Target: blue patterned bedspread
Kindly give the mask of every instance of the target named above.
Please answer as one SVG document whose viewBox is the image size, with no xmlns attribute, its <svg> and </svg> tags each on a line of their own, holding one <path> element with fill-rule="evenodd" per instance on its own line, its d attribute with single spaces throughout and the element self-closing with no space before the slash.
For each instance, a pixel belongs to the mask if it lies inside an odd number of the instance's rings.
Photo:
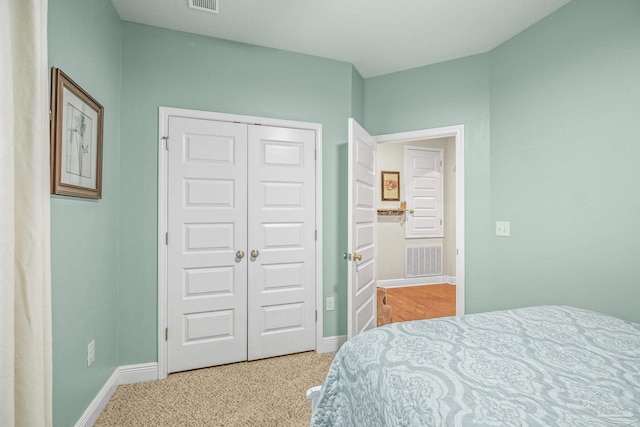
<svg viewBox="0 0 640 427">
<path fill-rule="evenodd" d="M 456 317 L 391 324 L 362 333 L 345 343 L 336 355 L 323 386 L 311 420 L 311 426 L 597 426 L 623 425 L 640 426 L 640 325 L 597 313 L 568 307 L 542 306 Z"/>
</svg>

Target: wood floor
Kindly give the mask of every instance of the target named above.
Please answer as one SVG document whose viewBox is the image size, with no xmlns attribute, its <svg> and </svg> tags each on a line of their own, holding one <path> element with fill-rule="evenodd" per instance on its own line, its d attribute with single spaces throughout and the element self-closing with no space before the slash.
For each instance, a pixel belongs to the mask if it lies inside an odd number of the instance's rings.
<svg viewBox="0 0 640 427">
<path fill-rule="evenodd" d="M 387 288 L 387 305 L 391 306 L 393 322 L 397 322 L 451 316 L 456 315 L 456 286 L 447 284 L 436 284 L 438 285 L 417 286 L 393 288 Z"/>
</svg>

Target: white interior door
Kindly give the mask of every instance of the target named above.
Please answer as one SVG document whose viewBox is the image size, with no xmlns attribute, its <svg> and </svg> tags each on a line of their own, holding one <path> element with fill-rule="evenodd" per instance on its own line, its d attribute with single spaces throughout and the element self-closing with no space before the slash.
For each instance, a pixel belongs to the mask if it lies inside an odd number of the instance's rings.
<svg viewBox="0 0 640 427">
<path fill-rule="evenodd" d="M 248 293 L 248 360 L 312 350 L 315 346 L 315 131 L 309 130 L 249 125 L 249 225 L 248 266 L 249 270 Z"/>
<path fill-rule="evenodd" d="M 405 182 L 407 206 L 409 210 L 405 226 L 405 238 L 427 238 L 444 237 L 443 214 L 444 197 L 443 178 L 443 149 L 412 146 L 405 146 L 405 171 L 406 177 Z"/>
<path fill-rule="evenodd" d="M 349 262 L 348 283 L 348 338 L 376 326 L 376 268 L 375 235 L 377 215 L 375 194 L 376 186 L 376 158 L 377 142 L 353 119 L 349 119 L 348 160 L 348 247 L 351 252 L 351 258 Z"/>
<path fill-rule="evenodd" d="M 246 252 L 247 236 L 247 132 L 246 125 L 205 120 L 171 117 L 169 121 L 168 190 L 168 373 L 245 360 L 247 356 L 247 257 L 238 252 Z"/>
</svg>

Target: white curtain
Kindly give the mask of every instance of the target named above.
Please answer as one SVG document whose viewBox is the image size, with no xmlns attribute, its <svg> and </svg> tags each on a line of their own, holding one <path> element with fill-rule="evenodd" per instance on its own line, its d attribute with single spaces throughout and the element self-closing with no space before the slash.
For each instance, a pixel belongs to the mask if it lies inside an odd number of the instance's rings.
<svg viewBox="0 0 640 427">
<path fill-rule="evenodd" d="M 47 16 L 47 0 L 0 0 L 0 426 L 52 426 L 52 387 L 50 261 L 49 155 L 48 114 Z"/>
</svg>

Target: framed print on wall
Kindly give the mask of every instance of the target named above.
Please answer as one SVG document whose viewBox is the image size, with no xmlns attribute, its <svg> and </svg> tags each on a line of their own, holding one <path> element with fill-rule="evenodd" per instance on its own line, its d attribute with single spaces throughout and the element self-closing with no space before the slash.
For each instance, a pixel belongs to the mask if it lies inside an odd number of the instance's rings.
<svg viewBox="0 0 640 427">
<path fill-rule="evenodd" d="M 381 172 L 382 182 L 382 201 L 400 201 L 400 172 L 383 171 Z"/>
<path fill-rule="evenodd" d="M 52 114 L 50 134 L 51 142 L 51 194 L 62 195 L 95 199 L 101 199 L 102 172 L 103 106 L 59 69 L 54 67 L 52 71 L 51 100 L 51 110 Z"/>
</svg>

